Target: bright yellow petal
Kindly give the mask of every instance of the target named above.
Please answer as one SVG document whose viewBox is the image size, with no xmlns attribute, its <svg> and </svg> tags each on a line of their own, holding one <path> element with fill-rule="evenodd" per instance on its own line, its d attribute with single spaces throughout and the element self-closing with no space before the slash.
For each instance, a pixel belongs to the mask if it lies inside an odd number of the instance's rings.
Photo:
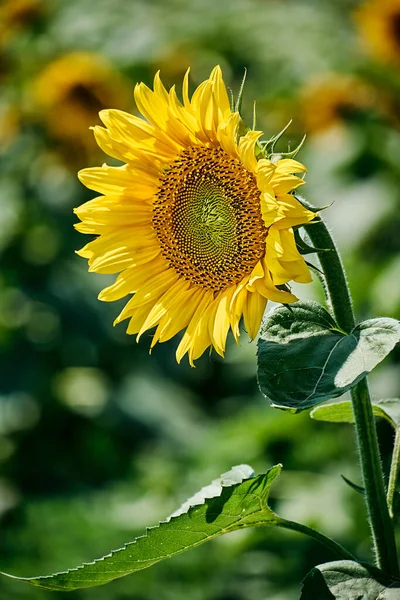
<svg viewBox="0 0 400 600">
<path fill-rule="evenodd" d="M 305 184 L 304 180 L 296 176 L 292 175 L 277 175 L 276 172 L 272 179 L 271 184 L 273 188 L 276 195 L 282 195 L 286 194 L 291 191 L 292 191 Z"/>
<path fill-rule="evenodd" d="M 279 207 L 279 212 L 280 216 L 273 225 L 278 229 L 286 229 L 312 221 L 316 216 L 317 214 L 307 209 L 291 194 L 286 194 L 277 198 L 277 203 Z"/>
<path fill-rule="evenodd" d="M 238 154 L 236 142 L 236 134 L 240 118 L 239 113 L 231 113 L 226 121 L 219 124 L 217 129 L 216 136 L 222 147 L 230 156 L 234 157 L 238 157 Z"/>
<path fill-rule="evenodd" d="M 204 294 L 201 298 L 194 314 L 190 321 L 188 326 L 180 342 L 176 351 L 176 359 L 179 364 L 183 357 L 187 353 L 193 344 L 197 328 L 200 320 L 204 315 L 207 309 L 211 306 L 213 299 L 213 293 L 209 290 L 204 290 Z M 193 361 L 191 363 L 193 367 Z"/>
<path fill-rule="evenodd" d="M 257 161 L 255 155 L 255 146 L 259 137 L 264 133 L 260 131 L 248 131 L 246 135 L 240 138 L 238 148 L 238 153 L 241 160 L 245 168 L 253 173 L 257 173 Z"/>
<path fill-rule="evenodd" d="M 189 287 L 189 282 L 183 279 L 180 279 L 173 284 L 156 302 L 140 329 L 138 336 L 140 337 L 144 331 L 150 329 L 159 323 L 162 318 L 170 309 L 175 302 L 179 302 L 180 298 Z"/>
<path fill-rule="evenodd" d="M 221 117 L 224 121 L 228 117 L 231 112 L 230 103 L 228 95 L 225 84 L 222 77 L 222 72 L 220 67 L 218 64 L 212 71 L 210 75 L 210 79 L 213 83 L 213 93 L 215 97 L 217 107 L 221 113 Z"/>
<path fill-rule="evenodd" d="M 306 167 L 301 163 L 295 160 L 291 159 L 279 159 L 275 164 L 275 169 L 277 174 L 281 174 L 285 175 L 298 173 L 302 173 L 307 171 Z"/>
<path fill-rule="evenodd" d="M 269 191 L 271 188 L 271 181 L 274 175 L 276 167 L 270 160 L 264 159 L 260 159 L 257 164 L 257 182 L 259 189 L 263 191 L 265 190 Z"/>
<path fill-rule="evenodd" d="M 164 260 L 155 260 L 160 252 L 157 247 L 155 256 L 141 254 L 133 266 L 126 269 L 119 274 L 115 282 L 111 285 L 103 289 L 98 296 L 99 300 L 110 302 L 120 299 L 128 295 L 136 292 L 140 289 L 148 282 L 150 278 L 166 270 L 166 265 Z"/>
<path fill-rule="evenodd" d="M 106 195 L 122 195 L 133 198 L 144 199 L 148 199 L 153 197 L 157 190 L 157 181 L 149 175 L 146 177 L 143 173 L 131 170 L 125 165 L 121 167 L 111 167 L 106 164 L 101 167 L 94 167 L 81 170 L 78 174 L 80 181 L 88 188 Z"/>
<path fill-rule="evenodd" d="M 233 294 L 236 288 L 236 284 L 218 295 L 215 301 L 216 305 L 216 309 L 209 321 L 209 332 L 212 343 L 217 353 L 223 356 L 224 354 L 228 332 L 230 327 L 230 305 Z"/>
<path fill-rule="evenodd" d="M 171 306 L 165 315 L 161 319 L 158 327 L 154 335 L 151 348 L 158 342 L 164 342 L 172 338 L 181 330 L 188 325 L 201 300 L 205 293 L 204 291 L 197 287 L 188 290 L 181 294 Z"/>
<path fill-rule="evenodd" d="M 266 307 L 267 299 L 262 296 L 257 292 L 252 293 L 248 293 L 244 305 L 243 310 L 244 324 L 250 338 L 251 339 L 255 338 L 259 330 L 264 312 Z"/>
</svg>

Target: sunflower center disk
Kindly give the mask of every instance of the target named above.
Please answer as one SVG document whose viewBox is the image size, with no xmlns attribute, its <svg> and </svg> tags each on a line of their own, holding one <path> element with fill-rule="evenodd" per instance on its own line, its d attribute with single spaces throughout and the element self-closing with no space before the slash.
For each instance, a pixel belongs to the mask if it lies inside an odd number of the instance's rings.
<svg viewBox="0 0 400 600">
<path fill-rule="evenodd" d="M 265 252 L 265 240 L 267 232 L 260 211 L 260 193 L 254 175 L 245 169 L 239 160 L 230 156 L 220 148 L 195 147 L 183 150 L 160 179 L 160 186 L 154 202 L 153 224 L 160 243 L 162 254 L 176 271 L 191 283 L 217 292 L 239 281 L 251 271 Z"/>
</svg>

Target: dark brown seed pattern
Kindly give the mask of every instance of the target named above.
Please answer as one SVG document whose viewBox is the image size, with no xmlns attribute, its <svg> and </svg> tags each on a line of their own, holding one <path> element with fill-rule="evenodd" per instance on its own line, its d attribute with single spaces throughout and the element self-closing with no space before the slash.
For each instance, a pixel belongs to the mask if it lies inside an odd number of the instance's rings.
<svg viewBox="0 0 400 600">
<path fill-rule="evenodd" d="M 265 252 L 265 239 L 267 233 L 260 210 L 260 194 L 254 174 L 246 170 L 240 161 L 219 148 L 200 146 L 183 150 L 160 178 L 159 190 L 155 198 L 153 212 L 153 225 L 159 240 L 163 256 L 178 273 L 193 284 L 218 292 L 239 281 L 252 270 Z"/>
</svg>

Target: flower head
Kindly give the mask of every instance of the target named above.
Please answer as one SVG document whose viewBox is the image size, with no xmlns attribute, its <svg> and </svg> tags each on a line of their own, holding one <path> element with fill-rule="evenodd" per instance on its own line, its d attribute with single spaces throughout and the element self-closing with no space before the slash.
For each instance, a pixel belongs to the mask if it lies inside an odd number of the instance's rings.
<svg viewBox="0 0 400 600">
<path fill-rule="evenodd" d="M 240 114 L 232 110 L 220 68 L 216 67 L 190 98 L 188 91 L 188 71 L 183 81 L 183 104 L 179 101 L 174 87 L 166 91 L 157 73 L 152 90 L 140 83 L 135 90 L 136 105 L 146 120 L 117 110 L 106 110 L 99 113 L 105 127 L 93 127 L 97 142 L 107 154 L 124 162 L 120 167 L 106 166 L 81 170 L 78 177 L 84 184 L 102 195 L 75 210 L 82 222 L 76 226 L 80 232 L 99 235 L 78 253 L 89 260 L 89 269 L 101 273 L 119 273 L 115 283 L 101 292 L 99 298 L 105 301 L 114 301 L 133 293 L 116 322 L 129 319 L 127 333 L 142 335 L 146 330 L 157 327 L 151 345 L 168 340 L 185 328 L 176 353 L 178 363 L 187 352 L 191 364 L 211 345 L 223 357 L 229 330 L 239 339 L 241 318 L 250 337 L 256 337 L 268 298 L 285 304 L 298 300 L 285 286 L 289 281 L 310 282 L 310 270 L 296 248 L 293 227 L 314 219 L 314 213 L 303 207 L 290 192 L 305 182 L 294 174 L 306 171 L 302 164 L 292 159 L 269 160 L 263 157 L 260 131 L 250 131 L 239 137 Z"/>
<path fill-rule="evenodd" d="M 75 152 L 77 146 L 91 147 L 88 143 L 87 131 L 100 110 L 119 99 L 120 103 L 127 104 L 128 88 L 121 77 L 103 57 L 94 53 L 78 52 L 72 52 L 61 55 L 45 66 L 36 79 L 33 86 L 33 100 L 39 113 L 42 114 L 48 128 L 54 137 L 65 142 L 70 142 L 74 144 Z"/>
<path fill-rule="evenodd" d="M 363 112 L 373 109 L 375 99 L 372 90 L 361 80 L 353 76 L 332 73 L 323 78 L 311 82 L 305 87 L 301 96 L 302 111 L 304 120 L 304 125 L 307 132 L 318 132 L 334 126 L 340 126 Z"/>
<path fill-rule="evenodd" d="M 358 8 L 355 14 L 356 20 L 363 35 L 372 52 L 381 60 L 390 62 L 400 64 L 400 0 L 369 0 Z"/>
</svg>

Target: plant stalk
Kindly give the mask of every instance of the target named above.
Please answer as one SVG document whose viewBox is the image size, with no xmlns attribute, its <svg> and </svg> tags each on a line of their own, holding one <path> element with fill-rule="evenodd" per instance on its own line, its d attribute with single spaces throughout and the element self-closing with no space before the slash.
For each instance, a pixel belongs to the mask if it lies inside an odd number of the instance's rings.
<svg viewBox="0 0 400 600">
<path fill-rule="evenodd" d="M 302 533 L 310 537 L 315 539 L 343 559 L 355 561 L 355 557 L 342 546 L 330 538 L 315 530 L 302 524 L 284 519 L 280 519 L 276 524 L 276 526 L 295 531 Z"/>
<path fill-rule="evenodd" d="M 395 439 L 392 458 L 389 480 L 388 486 L 387 497 L 387 501 L 389 509 L 389 513 L 392 519 L 394 517 L 393 506 L 394 502 L 394 498 L 399 471 L 400 465 L 400 429 L 396 429 Z"/>
<path fill-rule="evenodd" d="M 393 526 L 390 516 L 387 501 L 375 423 L 366 377 L 352 389 L 352 402 L 355 421 L 356 435 L 369 522 L 371 529 L 377 566 L 395 577 L 399 575 L 398 559 Z M 304 226 L 314 246 L 325 250 L 318 253 L 321 266 L 324 273 L 326 295 L 337 323 L 346 333 L 350 333 L 356 324 L 349 290 L 342 262 L 338 250 L 326 225 L 322 219 Z"/>
</svg>

